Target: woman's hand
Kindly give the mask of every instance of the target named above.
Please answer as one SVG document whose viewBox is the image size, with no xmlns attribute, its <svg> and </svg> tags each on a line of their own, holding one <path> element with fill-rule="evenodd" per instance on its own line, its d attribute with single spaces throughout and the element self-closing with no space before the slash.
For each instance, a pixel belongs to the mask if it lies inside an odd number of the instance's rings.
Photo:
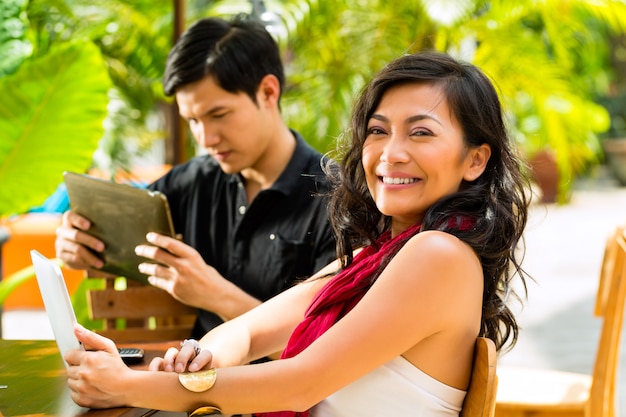
<svg viewBox="0 0 626 417">
<path fill-rule="evenodd" d="M 88 350 L 71 350 L 67 352 L 64 358 L 68 365 L 68 385 L 71 391 L 71 397 L 79 406 L 94 408 L 108 408 L 128 405 L 127 396 L 132 395 L 128 388 L 132 385 L 132 370 L 124 364 L 113 341 L 88 330 L 77 324 L 74 330 L 76 336 Z"/>
<path fill-rule="evenodd" d="M 149 365 L 149 370 L 154 371 L 162 371 L 182 373 L 186 371 L 191 372 L 195 372 L 205 368 L 210 368 L 213 358 L 212 353 L 208 350 L 202 349 L 198 341 L 192 339 L 188 339 L 181 343 L 181 349 L 169 348 L 163 358 L 154 358 Z"/>
</svg>

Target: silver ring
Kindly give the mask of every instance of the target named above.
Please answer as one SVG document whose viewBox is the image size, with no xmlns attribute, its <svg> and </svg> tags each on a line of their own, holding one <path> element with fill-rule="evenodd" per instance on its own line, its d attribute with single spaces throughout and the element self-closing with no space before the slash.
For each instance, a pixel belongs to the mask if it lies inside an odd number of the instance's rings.
<svg viewBox="0 0 626 417">
<path fill-rule="evenodd" d="M 195 357 L 199 355 L 201 351 L 201 347 L 198 341 L 194 339 L 185 339 L 184 341 L 180 343 L 180 348 L 182 349 L 185 345 L 190 344 L 192 344 L 194 349 Z"/>
</svg>

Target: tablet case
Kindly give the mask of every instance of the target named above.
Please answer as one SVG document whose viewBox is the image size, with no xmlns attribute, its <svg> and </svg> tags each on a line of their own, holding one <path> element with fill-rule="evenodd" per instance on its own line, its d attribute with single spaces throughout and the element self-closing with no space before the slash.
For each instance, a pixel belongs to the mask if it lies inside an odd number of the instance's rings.
<svg viewBox="0 0 626 417">
<path fill-rule="evenodd" d="M 174 230 L 168 203 L 164 194 L 124 184 L 115 183 L 87 175 L 70 172 L 64 172 L 64 178 L 68 193 L 71 209 L 90 220 L 93 226 L 86 232 L 103 241 L 105 245 L 103 256 L 104 265 L 100 270 L 107 273 L 147 283 L 147 276 L 138 271 L 138 265 L 143 262 L 155 262 L 138 256 L 134 252 L 136 245 L 147 243 L 145 236 L 149 231 L 174 237 Z"/>
<path fill-rule="evenodd" d="M 46 312 L 48 317 L 62 358 L 69 349 L 83 349 L 83 347 L 74 334 L 74 323 L 76 323 L 76 319 L 61 269 L 55 264 L 36 250 L 31 250 L 30 253 L 35 272 L 36 277 Z M 65 366 L 68 367 L 67 363 L 64 361 Z"/>
</svg>

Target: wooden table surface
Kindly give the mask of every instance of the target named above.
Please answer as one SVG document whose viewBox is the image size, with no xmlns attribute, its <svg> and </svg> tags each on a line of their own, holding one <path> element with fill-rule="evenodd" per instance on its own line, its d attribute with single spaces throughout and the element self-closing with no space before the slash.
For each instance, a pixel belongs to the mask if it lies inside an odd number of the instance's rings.
<svg viewBox="0 0 626 417">
<path fill-rule="evenodd" d="M 155 410 L 135 408 L 119 408 L 103 410 L 91 410 L 77 406 L 71 399 L 69 389 L 67 388 L 65 367 L 55 341 L 47 340 L 0 340 L 0 417 L 36 416 L 48 416 L 71 417 L 79 416 L 90 417 L 97 417 L 182 416 L 186 417 L 186 413 L 174 413 Z M 133 344 L 145 350 L 145 361 L 133 367 L 145 368 L 153 357 L 162 355 L 168 346 L 176 346 L 177 342 L 163 342 L 165 343 Z"/>
</svg>

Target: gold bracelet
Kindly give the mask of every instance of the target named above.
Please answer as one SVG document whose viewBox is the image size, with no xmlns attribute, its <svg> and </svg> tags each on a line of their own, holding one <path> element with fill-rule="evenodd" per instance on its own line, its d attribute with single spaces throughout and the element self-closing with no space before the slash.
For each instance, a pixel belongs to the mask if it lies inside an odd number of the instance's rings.
<svg viewBox="0 0 626 417">
<path fill-rule="evenodd" d="M 188 412 L 188 417 L 197 417 L 209 415 L 222 415 L 222 413 L 220 409 L 216 407 L 212 406 L 202 406 L 204 407 L 200 407 L 189 413 Z"/>
<path fill-rule="evenodd" d="M 210 368 L 212 369 L 195 372 L 184 372 L 178 374 L 178 378 L 181 385 L 188 390 L 192 392 L 203 392 L 209 390 L 215 383 L 217 376 L 217 372 L 216 368 Z"/>
</svg>

